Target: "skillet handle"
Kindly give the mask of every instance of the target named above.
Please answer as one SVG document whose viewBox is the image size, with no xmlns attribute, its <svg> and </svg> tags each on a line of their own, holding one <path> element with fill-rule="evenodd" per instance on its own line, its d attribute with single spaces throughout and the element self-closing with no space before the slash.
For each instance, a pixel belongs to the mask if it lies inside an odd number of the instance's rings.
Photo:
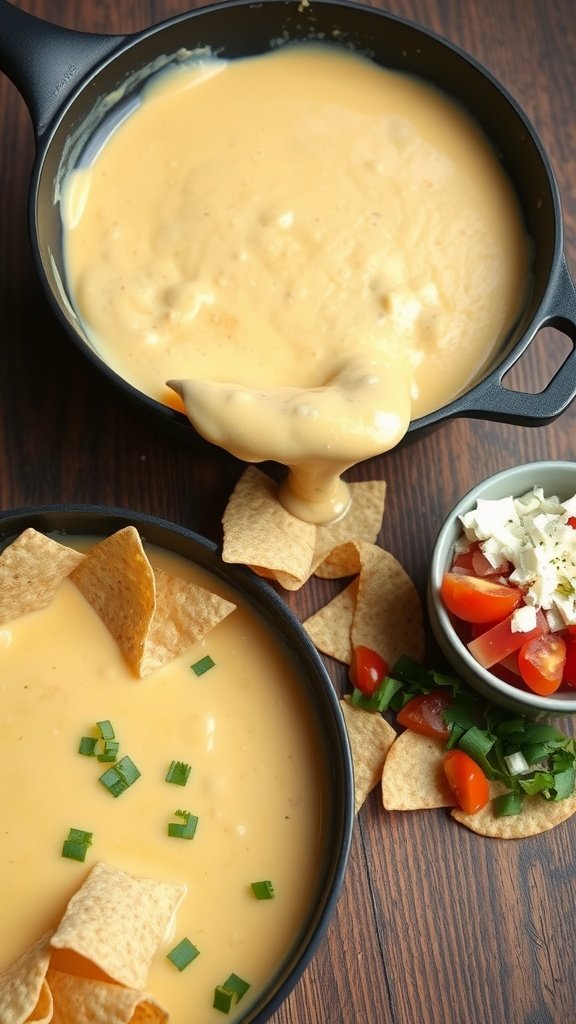
<svg viewBox="0 0 576 1024">
<path fill-rule="evenodd" d="M 100 61 L 122 43 L 126 37 L 85 33 L 54 25 L 15 7 L 6 0 L 0 0 L 0 69 L 14 84 L 22 96 L 29 111 L 37 138 L 41 135 L 78 81 Z"/>
<path fill-rule="evenodd" d="M 465 395 L 459 402 L 459 415 L 482 418 L 526 426 L 537 426 L 551 422 L 564 412 L 576 396 L 576 290 L 571 277 L 563 255 L 551 284 L 545 304 L 546 311 L 528 341 L 532 341 L 537 332 L 544 327 L 554 327 L 566 335 L 572 342 L 571 351 L 543 391 L 533 394 L 511 390 L 502 386 L 502 379 L 523 353 L 512 355 L 501 363 L 482 383 L 474 388 L 467 401 Z"/>
</svg>

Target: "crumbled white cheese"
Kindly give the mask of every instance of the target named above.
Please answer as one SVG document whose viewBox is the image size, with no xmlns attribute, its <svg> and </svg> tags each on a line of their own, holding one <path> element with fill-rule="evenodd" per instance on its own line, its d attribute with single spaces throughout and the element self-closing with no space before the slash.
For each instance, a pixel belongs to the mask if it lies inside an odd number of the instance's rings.
<svg viewBox="0 0 576 1024">
<path fill-rule="evenodd" d="M 576 515 L 576 494 L 563 503 L 557 496 L 545 496 L 541 487 L 535 488 L 518 498 L 508 497 L 493 500 L 479 499 L 476 508 L 460 517 L 464 530 L 465 544 L 480 541 L 480 548 L 492 566 L 498 570 L 507 561 L 515 567 L 509 577 L 510 583 L 517 585 L 524 591 L 524 605 L 515 611 L 511 628 L 516 631 L 528 631 L 535 627 L 537 609 L 546 611 L 549 627 L 556 630 L 576 622 L 576 530 L 568 524 L 568 519 Z"/>
</svg>

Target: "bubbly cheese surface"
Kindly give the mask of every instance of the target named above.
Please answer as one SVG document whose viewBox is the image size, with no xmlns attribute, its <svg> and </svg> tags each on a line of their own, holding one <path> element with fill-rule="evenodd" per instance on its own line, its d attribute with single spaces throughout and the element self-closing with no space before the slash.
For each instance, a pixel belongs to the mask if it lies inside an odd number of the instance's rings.
<svg viewBox="0 0 576 1024">
<path fill-rule="evenodd" d="M 320 834 L 325 788 L 323 760 L 317 748 L 312 712 L 289 655 L 266 625 L 233 592 L 238 608 L 201 643 L 163 669 L 142 680 L 132 676 L 108 631 L 71 582 L 65 580 L 49 608 L 4 625 L 0 631 L 3 770 L 0 774 L 1 856 L 0 972 L 50 928 L 57 925 L 67 903 L 98 859 L 140 876 L 187 885 L 185 897 L 151 967 L 146 991 L 169 1011 L 174 1024 L 223 1019 L 212 1007 L 214 988 L 234 972 L 250 983 L 250 991 L 226 1019 L 232 1020 L 256 997 L 288 952 L 309 910 L 323 857 Z M 142 774 L 135 784 L 115 799 L 97 780 L 108 766 L 77 753 L 80 737 L 93 734 L 96 721 L 110 720 L 120 743 L 120 756 L 129 755 Z M 152 563 L 219 591 L 219 584 L 183 560 L 150 549 Z M 61 849 L 70 827 L 90 831 L 94 837 L 84 864 L 61 857 Z M 181 807 L 198 816 L 197 832 L 191 841 L 168 837 L 167 826 Z M 181 974 L 165 955 L 185 935 L 201 951 Z M 164 781 L 173 759 L 190 763 L 192 771 L 185 788 Z M 259 902 L 250 891 L 251 881 L 271 880 L 277 897 Z M 208 653 L 216 666 L 198 677 L 189 666 Z"/>
<path fill-rule="evenodd" d="M 502 343 L 522 308 L 528 286 L 530 250 L 514 192 L 486 138 L 467 114 L 429 84 L 388 70 L 336 46 L 303 43 L 261 56 L 229 62 L 200 60 L 164 76 L 145 92 L 140 107 L 114 133 L 92 164 L 69 175 L 63 209 L 68 280 L 77 311 L 104 360 L 142 392 L 186 412 L 201 434 L 247 461 L 274 459 L 292 467 L 304 500 L 323 502 L 335 473 L 398 444 L 412 420 L 445 404 L 468 386 Z"/>
</svg>

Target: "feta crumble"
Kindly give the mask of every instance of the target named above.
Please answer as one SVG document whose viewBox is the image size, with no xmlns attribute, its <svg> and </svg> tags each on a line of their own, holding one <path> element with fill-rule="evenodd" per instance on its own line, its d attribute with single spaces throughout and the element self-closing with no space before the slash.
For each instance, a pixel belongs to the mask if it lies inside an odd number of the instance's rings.
<svg viewBox="0 0 576 1024">
<path fill-rule="evenodd" d="M 576 516 L 576 494 L 563 503 L 555 496 L 545 496 L 541 487 L 536 487 L 518 498 L 508 497 L 492 500 L 480 499 L 475 509 L 460 516 L 464 534 L 457 543 L 456 550 L 463 551 L 474 542 L 479 542 L 480 549 L 495 570 L 503 570 L 510 562 L 514 569 L 508 577 L 509 582 L 520 587 L 524 594 L 524 604 L 513 613 L 511 627 L 513 631 L 526 632 L 534 628 L 537 609 L 542 609 L 546 615 L 549 628 L 554 631 L 576 624 L 576 529 L 569 525 L 569 519 Z"/>
</svg>

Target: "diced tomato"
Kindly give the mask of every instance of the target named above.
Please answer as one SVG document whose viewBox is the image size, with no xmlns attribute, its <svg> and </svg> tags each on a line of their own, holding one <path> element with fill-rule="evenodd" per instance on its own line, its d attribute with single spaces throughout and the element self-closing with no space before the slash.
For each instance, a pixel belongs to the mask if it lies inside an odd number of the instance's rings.
<svg viewBox="0 0 576 1024">
<path fill-rule="evenodd" d="M 443 764 L 445 774 L 449 785 L 459 805 L 465 813 L 475 814 L 487 804 L 490 796 L 488 780 L 481 768 L 470 756 L 460 749 L 453 749 L 444 755 Z"/>
<path fill-rule="evenodd" d="M 562 636 L 557 633 L 547 633 L 529 640 L 520 649 L 518 660 L 521 676 L 525 683 L 533 692 L 544 696 L 554 693 L 561 685 L 566 657 L 566 644 Z"/>
<path fill-rule="evenodd" d="M 416 732 L 429 736 L 441 739 L 447 739 L 450 731 L 443 718 L 443 713 L 448 706 L 453 703 L 453 693 L 448 689 L 439 689 L 426 694 L 421 694 L 411 698 L 397 714 L 397 720 L 399 724 Z"/>
<path fill-rule="evenodd" d="M 568 632 L 565 636 L 566 648 L 566 658 L 564 666 L 562 681 L 562 685 L 567 687 L 576 688 L 576 636 L 570 632 L 573 627 L 568 627 Z"/>
<path fill-rule="evenodd" d="M 567 521 L 567 525 L 571 526 L 571 527 L 576 529 L 576 517 L 569 517 Z"/>
<path fill-rule="evenodd" d="M 501 576 L 510 571 L 508 565 L 502 569 L 500 568 L 494 568 L 480 549 L 474 553 L 472 560 L 473 571 L 476 576 L 483 578 L 493 576 Z"/>
<path fill-rule="evenodd" d="M 499 661 L 499 666 L 508 672 L 516 675 L 520 675 L 520 671 L 518 661 L 518 652 L 517 649 Z"/>
<path fill-rule="evenodd" d="M 473 564 L 474 555 L 479 549 L 479 542 L 474 542 L 468 549 L 459 553 L 455 556 L 450 570 L 455 573 L 461 573 L 471 575 L 475 575 Z"/>
<path fill-rule="evenodd" d="M 354 650 L 351 664 L 349 670 L 349 676 L 353 686 L 359 690 L 366 696 L 372 696 L 378 688 L 383 679 L 388 675 L 389 669 L 384 659 L 376 652 L 366 646 L 358 645 Z"/>
<path fill-rule="evenodd" d="M 514 651 L 519 649 L 530 640 L 548 632 L 549 628 L 543 612 L 538 610 L 536 616 L 537 625 L 533 630 L 526 632 L 513 632 L 511 628 L 512 615 L 511 615 L 468 643 L 468 650 L 484 668 L 490 668 Z"/>
<path fill-rule="evenodd" d="M 473 623 L 467 624 L 468 635 L 468 639 L 473 639 L 482 635 L 488 631 L 488 630 L 497 625 L 500 620 L 483 623 Z"/>
<path fill-rule="evenodd" d="M 479 623 L 500 621 L 518 607 L 522 600 L 522 592 L 517 588 L 487 579 L 448 572 L 444 574 L 440 590 L 442 599 L 448 611 L 466 622 Z"/>
</svg>

